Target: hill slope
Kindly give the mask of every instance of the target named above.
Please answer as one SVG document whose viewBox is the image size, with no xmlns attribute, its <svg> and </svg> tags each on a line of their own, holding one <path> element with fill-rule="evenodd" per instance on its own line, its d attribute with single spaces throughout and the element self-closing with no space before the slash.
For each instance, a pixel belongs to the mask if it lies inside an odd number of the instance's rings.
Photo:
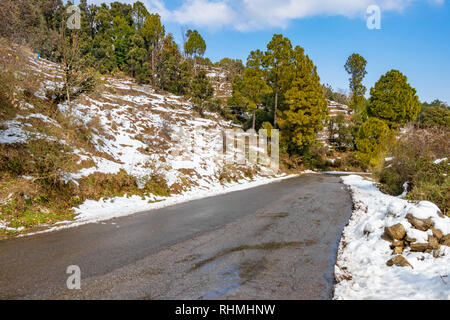
<svg viewBox="0 0 450 320">
<path fill-rule="evenodd" d="M 63 85 L 62 71 L 59 65 L 43 59 L 34 59 L 30 51 L 17 47 L 11 49 L 3 46 L 1 54 L 13 62 L 3 66 L 15 75 L 22 74 L 25 79 L 11 85 L 15 96 L 14 112 L 1 123 L 0 144 L 4 156 L 2 160 L 2 214 L 0 220 L 0 234 L 14 234 L 39 227 L 46 227 L 58 221 L 73 220 L 87 222 L 135 212 L 149 208 L 172 195 L 169 202 L 186 200 L 196 196 L 222 192 L 229 187 L 256 179 L 262 183 L 271 180 L 263 177 L 260 165 L 225 165 L 223 150 L 223 131 L 233 127 L 231 123 L 222 119 L 216 113 L 205 113 L 205 118 L 201 118 L 185 98 L 162 92 L 156 92 L 151 86 L 138 84 L 126 77 L 102 77 L 96 89 L 91 94 L 82 94 L 68 106 L 66 102 L 52 105 L 47 98 Z M 18 163 L 17 171 L 8 169 L 13 163 Z M 41 162 L 45 164 L 46 172 L 41 172 Z M 23 149 L 20 155 L 13 151 Z M 11 190 L 10 184 L 18 186 Z"/>
</svg>

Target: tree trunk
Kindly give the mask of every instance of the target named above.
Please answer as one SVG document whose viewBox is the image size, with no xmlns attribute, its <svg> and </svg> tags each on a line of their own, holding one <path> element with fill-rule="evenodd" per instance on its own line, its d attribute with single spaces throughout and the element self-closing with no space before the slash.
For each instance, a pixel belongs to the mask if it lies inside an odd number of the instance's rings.
<svg viewBox="0 0 450 320">
<path fill-rule="evenodd" d="M 68 83 L 66 83 L 66 93 L 68 108 L 69 115 L 71 115 L 72 111 L 71 106 L 70 93 L 70 89 Z"/>
<path fill-rule="evenodd" d="M 275 98 L 274 115 L 274 129 L 278 128 L 277 127 L 277 116 L 278 98 L 278 75 L 276 75 L 275 78 Z"/>
<path fill-rule="evenodd" d="M 153 45 L 152 54 L 152 84 L 154 88 L 155 85 L 155 45 Z"/>
<path fill-rule="evenodd" d="M 256 107 L 253 111 L 253 116 L 252 125 L 252 129 L 255 130 L 256 115 Z"/>
</svg>

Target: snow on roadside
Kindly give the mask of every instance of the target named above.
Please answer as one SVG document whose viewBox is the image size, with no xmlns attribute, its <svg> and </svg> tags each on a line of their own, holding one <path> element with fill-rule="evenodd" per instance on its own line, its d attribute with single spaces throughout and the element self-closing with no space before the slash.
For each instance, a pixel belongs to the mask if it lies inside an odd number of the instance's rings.
<svg viewBox="0 0 450 320">
<path fill-rule="evenodd" d="M 432 203 L 425 201 L 415 204 L 399 198 L 384 194 L 378 190 L 374 182 L 368 181 L 359 176 L 351 175 L 342 178 L 343 182 L 350 187 L 355 209 L 349 222 L 344 230 L 339 248 L 335 271 L 335 276 L 337 283 L 335 287 L 334 299 L 450 299 L 450 247 L 444 245 L 440 246 L 438 258 L 434 258 L 432 253 L 412 252 L 407 248 L 403 251 L 403 255 L 413 267 L 387 266 L 385 262 L 394 257 L 389 242 L 381 239 L 385 228 L 400 223 L 404 226 L 409 237 L 416 238 L 417 242 L 426 241 L 431 231 L 425 232 L 414 229 L 405 217 L 409 213 L 420 219 L 431 218 L 435 227 L 441 230 L 444 235 L 450 233 L 450 219 L 439 215 L 438 208 Z"/>
<path fill-rule="evenodd" d="M 207 189 L 197 187 L 178 195 L 173 195 L 168 197 L 148 196 L 143 198 L 137 195 L 111 198 L 106 200 L 101 198 L 99 201 L 91 200 L 87 200 L 77 208 L 74 208 L 76 215 L 74 221 L 68 221 L 60 222 L 54 226 L 48 229 L 32 233 L 25 234 L 25 236 L 54 231 L 66 228 L 74 227 L 90 223 L 96 223 L 149 210 L 161 208 L 181 203 L 204 198 L 247 189 L 296 177 L 297 175 L 288 175 L 284 174 L 277 177 L 263 177 L 259 176 L 252 181 L 248 179 L 242 179 L 236 182 L 228 183 L 224 185 L 218 183 Z"/>
</svg>

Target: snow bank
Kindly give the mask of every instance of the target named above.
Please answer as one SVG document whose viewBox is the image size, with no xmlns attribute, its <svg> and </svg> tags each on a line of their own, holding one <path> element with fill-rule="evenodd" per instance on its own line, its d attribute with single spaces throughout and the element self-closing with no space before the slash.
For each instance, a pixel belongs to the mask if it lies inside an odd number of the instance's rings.
<svg viewBox="0 0 450 320">
<path fill-rule="evenodd" d="M 450 219 L 439 214 L 439 209 L 432 203 L 425 201 L 415 204 L 402 199 L 384 194 L 378 190 L 375 183 L 365 180 L 361 176 L 351 175 L 342 178 L 343 182 L 348 185 L 352 193 L 355 209 L 349 223 L 344 230 L 339 249 L 335 270 L 336 283 L 334 299 L 450 299 L 450 247 L 441 245 L 436 259 L 432 253 L 412 252 L 407 248 L 403 251 L 403 255 L 413 267 L 386 266 L 386 262 L 394 256 L 389 242 L 381 239 L 385 228 L 400 223 L 405 227 L 408 236 L 415 238 L 417 242 L 426 242 L 431 231 L 424 232 L 414 229 L 405 217 L 408 213 L 420 219 L 432 218 L 435 228 L 442 230 L 444 235 L 450 233 Z"/>
</svg>

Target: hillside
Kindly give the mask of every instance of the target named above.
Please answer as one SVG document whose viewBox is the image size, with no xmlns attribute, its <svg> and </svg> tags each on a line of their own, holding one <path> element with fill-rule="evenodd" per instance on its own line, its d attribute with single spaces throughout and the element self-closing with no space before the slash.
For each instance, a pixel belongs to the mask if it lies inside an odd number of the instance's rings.
<svg viewBox="0 0 450 320">
<path fill-rule="evenodd" d="M 15 114 L 1 122 L 0 143 L 4 153 L 2 167 L 18 164 L 17 170 L 9 170 L 10 174 L 2 177 L 2 221 L 0 225 L 0 234 L 11 234 L 48 226 L 58 221 L 65 220 L 87 221 L 104 219 L 112 216 L 144 210 L 172 195 L 177 195 L 176 202 L 212 192 L 222 192 L 232 186 L 253 180 L 268 181 L 269 177 L 263 178 L 260 165 L 228 165 L 224 163 L 223 144 L 223 131 L 234 127 L 215 113 L 207 112 L 201 118 L 185 98 L 154 90 L 150 85 L 139 85 L 132 79 L 124 76 L 101 77 L 95 90 L 89 94 L 82 94 L 68 106 L 66 101 L 50 107 L 47 98 L 53 94 L 55 89 L 62 87 L 62 71 L 59 65 L 44 59 L 35 59 L 29 49 L 16 47 L 12 49 L 3 46 L 1 54 L 15 63 L 3 66 L 15 67 L 15 74 L 24 74 L 24 79 L 16 83 L 16 103 Z M 51 173 L 53 178 L 64 181 L 62 186 L 59 181 L 50 181 L 30 164 L 40 161 L 52 161 Z M 121 197 L 121 209 L 113 205 L 99 214 L 99 207 L 105 207 L 105 199 Z M 22 148 L 32 158 L 25 158 L 13 152 Z M 34 92 L 22 93 L 31 90 L 30 77 L 36 84 Z M 127 201 L 125 196 L 140 196 Z M 55 153 L 53 158 L 49 158 L 50 150 Z M 47 155 L 37 154 L 36 150 Z"/>
</svg>

